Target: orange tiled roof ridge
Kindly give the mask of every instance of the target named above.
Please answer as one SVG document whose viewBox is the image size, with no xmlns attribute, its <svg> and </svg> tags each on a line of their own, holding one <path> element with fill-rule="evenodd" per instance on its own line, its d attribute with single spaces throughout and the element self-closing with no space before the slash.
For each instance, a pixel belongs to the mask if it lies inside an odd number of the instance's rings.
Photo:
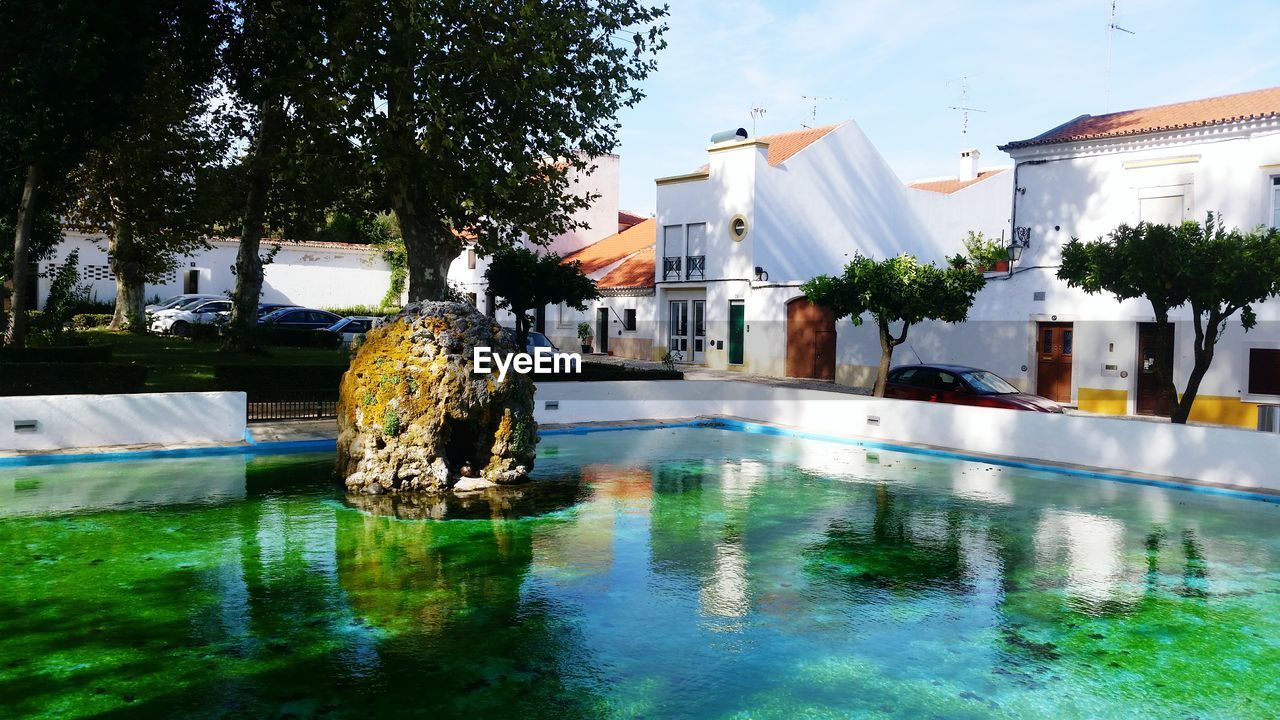
<svg viewBox="0 0 1280 720">
<path fill-rule="evenodd" d="M 908 187 L 920 190 L 950 194 L 966 188 L 1007 170 L 1009 168 L 997 168 L 999 169 L 981 170 L 973 180 L 961 181 L 958 177 L 933 180 L 926 180 L 909 183 Z"/>
<path fill-rule="evenodd" d="M 755 141 L 769 143 L 767 162 L 772 166 L 780 165 L 810 145 L 840 126 L 839 123 L 829 125 L 764 135 L 756 137 Z"/>
<path fill-rule="evenodd" d="M 651 248 L 656 244 L 657 219 L 647 218 L 639 223 L 570 254 L 563 258 L 565 262 L 577 261 L 581 263 L 581 271 L 585 274 L 590 274 L 626 258 L 646 248 Z"/>
<path fill-rule="evenodd" d="M 656 251 L 652 245 L 637 252 L 597 281 L 597 288 L 604 289 L 618 289 L 648 287 L 655 287 Z"/>
<path fill-rule="evenodd" d="M 1196 100 L 1122 111 L 1097 116 L 1083 115 L 1033 138 L 1011 142 L 1001 146 L 1002 150 L 1040 145 L 1161 132 L 1217 125 L 1247 120 L 1280 117 L 1280 86 L 1258 90 Z"/>
</svg>

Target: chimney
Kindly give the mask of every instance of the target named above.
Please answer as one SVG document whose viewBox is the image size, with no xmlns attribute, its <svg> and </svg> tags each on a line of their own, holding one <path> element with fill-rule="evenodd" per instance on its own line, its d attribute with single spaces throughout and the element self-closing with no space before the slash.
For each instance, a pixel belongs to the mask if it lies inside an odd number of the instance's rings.
<svg viewBox="0 0 1280 720">
<path fill-rule="evenodd" d="M 960 169 L 958 179 L 963 182 L 971 181 L 977 178 L 978 172 L 980 152 L 976 149 L 966 149 L 961 152 Z"/>
</svg>

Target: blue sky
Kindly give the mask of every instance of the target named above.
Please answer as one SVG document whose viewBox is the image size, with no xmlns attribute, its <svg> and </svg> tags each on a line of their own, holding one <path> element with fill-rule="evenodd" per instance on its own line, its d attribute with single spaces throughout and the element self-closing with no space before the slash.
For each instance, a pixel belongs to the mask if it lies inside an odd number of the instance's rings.
<svg viewBox="0 0 1280 720">
<path fill-rule="evenodd" d="M 767 108 L 757 134 L 790 130 L 811 122 L 811 105 L 802 96 L 829 97 L 818 105 L 817 125 L 854 118 L 903 180 L 956 173 L 960 148 L 979 147 L 984 166 L 1009 163 L 997 144 L 1033 136 L 1083 113 L 1103 114 L 1106 104 L 1106 58 L 1110 0 L 1021 1 L 875 0 L 792 2 L 766 0 L 672 0 L 668 49 L 659 57 L 659 70 L 645 82 L 646 100 L 621 115 L 621 207 L 648 215 L 654 210 L 654 178 L 693 170 L 704 162 L 708 137 L 717 130 L 751 126 L 751 106 Z M 1117 23 L 1137 34 L 1115 33 L 1109 107 L 1113 111 L 1280 85 L 1280 3 L 1275 0 L 1117 0 Z M 968 76 L 968 104 L 987 112 L 970 114 L 968 136 L 961 136 L 961 114 L 947 107 L 960 104 L 960 84 Z"/>
</svg>

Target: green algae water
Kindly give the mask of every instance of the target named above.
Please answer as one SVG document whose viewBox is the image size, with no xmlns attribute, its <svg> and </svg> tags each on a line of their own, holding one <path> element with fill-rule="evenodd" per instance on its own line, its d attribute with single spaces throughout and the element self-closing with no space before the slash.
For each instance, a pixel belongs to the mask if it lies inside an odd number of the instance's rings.
<svg viewBox="0 0 1280 720">
<path fill-rule="evenodd" d="M 245 456 L 0 468 L 0 717 L 586 718 L 1275 717 L 1280 706 L 1280 504 L 1080 478 L 705 427 L 549 436 L 540 444 L 537 476 L 565 489 L 504 503 L 349 504 L 333 481 L 331 455 Z"/>
</svg>

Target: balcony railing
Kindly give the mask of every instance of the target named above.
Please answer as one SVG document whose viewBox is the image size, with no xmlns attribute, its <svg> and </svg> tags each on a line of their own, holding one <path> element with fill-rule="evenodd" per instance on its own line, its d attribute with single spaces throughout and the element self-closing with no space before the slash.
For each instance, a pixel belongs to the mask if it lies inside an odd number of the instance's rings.
<svg viewBox="0 0 1280 720">
<path fill-rule="evenodd" d="M 705 256 L 701 255 L 695 256 L 687 256 L 687 279 L 705 279 Z"/>
<path fill-rule="evenodd" d="M 678 256 L 673 257 L 663 257 L 663 280 L 680 280 L 681 276 L 682 258 Z"/>
</svg>

